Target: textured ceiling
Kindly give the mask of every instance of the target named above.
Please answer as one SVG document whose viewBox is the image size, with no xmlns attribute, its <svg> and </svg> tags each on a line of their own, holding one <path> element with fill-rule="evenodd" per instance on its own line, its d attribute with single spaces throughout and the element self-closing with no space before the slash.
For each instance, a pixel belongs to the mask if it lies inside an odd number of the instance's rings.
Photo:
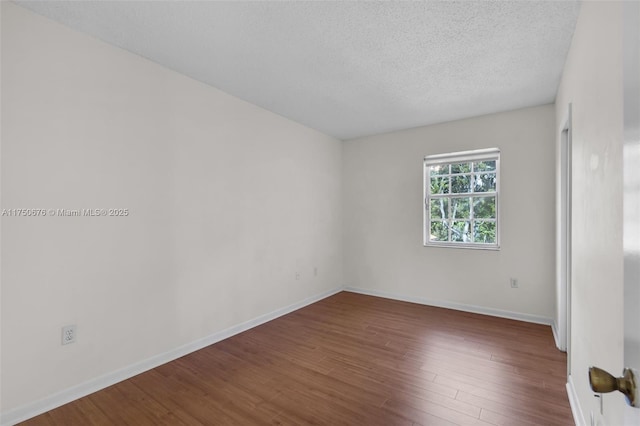
<svg viewBox="0 0 640 426">
<path fill-rule="evenodd" d="M 32 2 L 16 2 L 38 13 L 144 57 L 257 105 L 338 138 L 345 139 L 553 102 L 576 22 L 579 6 L 576 1 L 350 2 L 264 2 L 108 1 Z"/>
</svg>

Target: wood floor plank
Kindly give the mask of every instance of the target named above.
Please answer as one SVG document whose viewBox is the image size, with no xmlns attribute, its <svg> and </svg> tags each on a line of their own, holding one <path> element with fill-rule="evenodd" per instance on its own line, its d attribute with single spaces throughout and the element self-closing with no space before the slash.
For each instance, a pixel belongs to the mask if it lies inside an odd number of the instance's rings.
<svg viewBox="0 0 640 426">
<path fill-rule="evenodd" d="M 566 394 L 559 390 L 552 392 L 533 386 L 528 386 L 513 387 L 502 385 L 497 385 L 481 380 L 476 381 L 472 378 L 466 377 L 462 379 L 456 379 L 442 375 L 438 375 L 434 381 L 436 383 L 442 383 L 446 385 L 471 394 L 484 397 L 499 402 L 506 400 L 513 400 L 513 404 L 524 404 L 533 402 L 542 403 L 546 406 L 552 406 L 556 405 L 566 410 L 567 406 L 563 399 Z"/>
<path fill-rule="evenodd" d="M 401 401 L 394 400 L 390 400 L 385 403 L 384 407 L 390 411 L 396 413 L 397 415 L 405 417 L 412 420 L 414 424 L 434 426 L 458 426 L 460 423 L 455 423 L 432 414 L 428 413 L 425 411 L 414 407 Z"/>
<path fill-rule="evenodd" d="M 460 391 L 455 399 L 467 402 L 480 408 L 484 408 L 504 415 L 513 417 L 515 419 L 523 419 L 533 423 L 549 425 L 565 424 L 571 415 L 570 411 L 561 410 L 554 406 L 534 402 L 524 403 L 505 398 L 503 401 L 497 401 Z"/>
<path fill-rule="evenodd" d="M 555 348 L 550 327 L 351 293 L 342 292 L 301 309 L 26 421 L 28 426 L 143 425 L 385 425 L 411 426 L 566 425 L 573 424 L 565 389 L 566 355 Z"/>
<path fill-rule="evenodd" d="M 382 392 L 390 396 L 397 392 L 406 392 L 414 394 L 418 394 L 425 391 L 445 396 L 449 398 L 455 398 L 458 389 L 434 383 L 432 375 L 421 376 L 421 374 L 409 375 L 402 375 L 389 370 L 385 371 L 381 369 L 377 370 L 375 375 L 372 375 L 370 370 L 363 369 L 356 366 L 336 366 L 329 374 L 358 385 Z"/>
<path fill-rule="evenodd" d="M 526 419 L 510 416 L 506 416 L 502 414 L 491 411 L 486 409 L 482 409 L 480 417 L 482 420 L 493 425 L 500 426 L 512 426 L 517 424 L 519 426 L 538 426 L 541 425 L 537 422 L 531 422 Z"/>
</svg>

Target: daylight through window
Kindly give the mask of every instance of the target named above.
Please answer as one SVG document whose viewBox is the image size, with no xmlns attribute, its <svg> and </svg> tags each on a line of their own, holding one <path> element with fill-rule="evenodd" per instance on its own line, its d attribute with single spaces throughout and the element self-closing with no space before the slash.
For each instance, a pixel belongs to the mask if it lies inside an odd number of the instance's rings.
<svg viewBox="0 0 640 426">
<path fill-rule="evenodd" d="M 496 148 L 427 156 L 424 160 L 425 211 L 424 216 L 424 245 L 429 246 L 440 246 L 495 249 L 499 248 L 499 195 L 500 151 Z"/>
</svg>

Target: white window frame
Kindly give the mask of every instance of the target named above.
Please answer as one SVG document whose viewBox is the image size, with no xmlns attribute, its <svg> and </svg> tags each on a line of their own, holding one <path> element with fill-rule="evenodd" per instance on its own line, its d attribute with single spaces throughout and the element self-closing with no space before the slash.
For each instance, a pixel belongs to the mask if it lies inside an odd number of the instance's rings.
<svg viewBox="0 0 640 426">
<path fill-rule="evenodd" d="M 433 155 L 424 156 L 423 173 L 423 243 L 425 247 L 437 247 L 460 248 L 492 250 L 500 250 L 500 150 L 497 148 L 484 149 Z M 496 234 L 495 243 L 458 242 L 448 241 L 430 241 L 430 235 L 431 223 L 430 200 L 433 198 L 444 198 L 448 199 L 479 196 L 484 196 L 495 196 L 496 204 L 496 215 L 495 219 L 496 227 Z M 496 188 L 495 193 L 480 193 L 474 192 L 459 194 L 438 195 L 437 197 L 432 197 L 430 181 L 430 167 L 436 165 L 469 162 L 487 161 L 496 160 Z M 471 217 L 472 223 L 473 228 L 473 217 Z"/>
</svg>

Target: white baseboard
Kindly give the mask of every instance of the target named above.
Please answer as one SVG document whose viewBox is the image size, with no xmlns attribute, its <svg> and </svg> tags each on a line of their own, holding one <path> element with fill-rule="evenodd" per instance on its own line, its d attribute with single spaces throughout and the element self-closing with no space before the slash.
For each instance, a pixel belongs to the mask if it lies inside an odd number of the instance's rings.
<svg viewBox="0 0 640 426">
<path fill-rule="evenodd" d="M 583 414 L 576 391 L 574 386 L 573 381 L 571 376 L 569 376 L 566 388 L 571 409 L 574 420 L 576 426 L 585 426 L 587 425 L 585 420 Z"/>
<path fill-rule="evenodd" d="M 396 294 L 392 294 L 375 290 L 350 287 L 345 287 L 345 291 L 403 301 L 420 304 L 462 311 L 466 312 L 475 313 L 504 318 L 539 324 L 552 325 L 554 321 L 550 318 L 536 315 L 515 312 L 479 306 L 446 301 L 440 301 L 416 297 L 403 296 Z"/>
<path fill-rule="evenodd" d="M 83 383 L 56 393 L 38 401 L 13 409 L 1 414 L 0 425 L 5 426 L 13 425 L 105 388 L 166 363 L 252 328 L 282 316 L 335 294 L 343 290 L 341 287 L 313 296 L 242 323 L 168 351 Z"/>
<path fill-rule="evenodd" d="M 562 351 L 562 349 L 559 338 L 557 328 L 557 324 L 555 320 L 553 320 L 551 326 L 552 331 L 555 343 L 557 348 Z"/>
</svg>

